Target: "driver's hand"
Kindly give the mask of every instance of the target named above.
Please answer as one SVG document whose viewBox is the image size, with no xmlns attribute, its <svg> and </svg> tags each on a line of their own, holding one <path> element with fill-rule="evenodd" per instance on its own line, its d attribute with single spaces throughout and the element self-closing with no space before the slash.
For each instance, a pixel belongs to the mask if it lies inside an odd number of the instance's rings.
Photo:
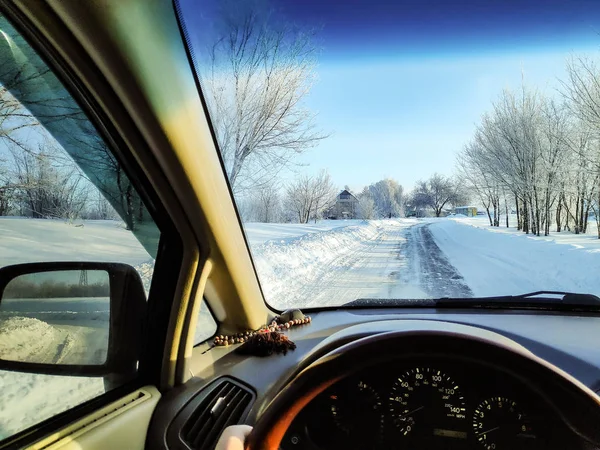
<svg viewBox="0 0 600 450">
<path fill-rule="evenodd" d="M 244 446 L 245 438 L 249 435 L 252 430 L 252 427 L 247 425 L 236 425 L 227 427 L 223 432 L 216 445 L 215 450 L 244 450 Z"/>
</svg>

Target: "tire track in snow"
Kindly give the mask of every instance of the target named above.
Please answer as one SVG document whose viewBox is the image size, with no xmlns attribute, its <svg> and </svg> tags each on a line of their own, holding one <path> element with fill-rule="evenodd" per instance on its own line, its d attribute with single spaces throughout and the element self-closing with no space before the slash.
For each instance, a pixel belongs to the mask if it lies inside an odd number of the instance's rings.
<svg viewBox="0 0 600 450">
<path fill-rule="evenodd" d="M 400 275 L 401 282 L 416 282 L 431 298 L 452 297 L 472 297 L 473 293 L 460 274 L 437 245 L 429 228 L 429 223 L 413 225 L 408 229 L 406 243 L 400 247 L 400 254 L 409 261 L 409 269 Z"/>
<path fill-rule="evenodd" d="M 275 300 L 275 306 L 282 309 L 297 307 L 337 306 L 359 299 L 415 299 L 449 297 L 470 297 L 472 293 L 460 274 L 436 244 L 429 229 L 429 224 L 408 219 L 402 219 L 395 221 L 378 221 L 375 233 L 369 237 L 347 242 L 345 247 L 335 247 L 327 260 L 311 264 L 303 275 L 298 275 L 291 265 L 289 271 L 282 271 L 277 265 L 268 267 L 269 271 L 280 270 L 280 276 L 272 277 L 280 287 Z M 328 251 L 310 247 L 307 251 Z M 323 249 L 329 248 L 324 241 Z"/>
<path fill-rule="evenodd" d="M 398 222 L 390 222 L 382 226 L 378 234 L 372 239 L 364 241 L 360 245 L 319 268 L 319 275 L 311 280 L 307 280 L 304 289 L 297 290 L 290 298 L 290 302 L 296 305 L 300 303 L 305 307 L 340 305 L 361 298 L 391 298 L 391 293 L 398 281 L 394 274 L 399 273 L 404 263 L 398 259 L 398 243 L 403 239 L 407 227 Z"/>
<path fill-rule="evenodd" d="M 333 289 L 333 282 L 353 267 L 355 267 L 365 258 L 364 253 L 373 248 L 382 240 L 385 230 L 381 230 L 374 238 L 367 241 L 362 242 L 360 246 L 351 250 L 337 258 L 320 267 L 319 275 L 306 284 L 306 288 L 295 292 L 297 298 L 301 298 L 302 303 L 306 306 L 321 306 L 333 304 L 340 305 L 340 298 L 347 298 L 338 288 Z"/>
</svg>

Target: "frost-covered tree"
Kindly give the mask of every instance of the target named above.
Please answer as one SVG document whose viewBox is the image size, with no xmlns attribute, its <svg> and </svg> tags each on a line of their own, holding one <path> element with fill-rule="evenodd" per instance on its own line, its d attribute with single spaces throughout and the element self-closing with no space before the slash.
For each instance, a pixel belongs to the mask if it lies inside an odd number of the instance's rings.
<svg viewBox="0 0 600 450">
<path fill-rule="evenodd" d="M 325 171 L 321 171 L 316 175 L 311 176 L 305 175 L 298 178 L 286 187 L 285 202 L 286 206 L 299 223 L 308 223 L 310 219 L 317 220 L 322 218 L 323 212 L 330 208 L 335 200 L 336 193 L 329 174 Z"/>
<path fill-rule="evenodd" d="M 462 152 L 458 155 L 457 162 L 459 177 L 465 184 L 466 189 L 472 192 L 478 200 L 480 205 L 485 209 L 491 226 L 499 226 L 499 213 L 498 209 L 500 201 L 501 189 L 497 180 L 487 165 L 483 154 L 484 149 L 475 142 L 471 142 L 465 146 Z"/>
<path fill-rule="evenodd" d="M 465 195 L 461 188 L 460 184 L 457 180 L 435 173 L 429 180 L 423 181 L 418 181 L 412 194 L 412 202 L 415 207 L 420 208 L 426 208 L 428 207 L 432 209 L 436 217 L 440 217 L 444 207 L 451 205 L 455 205 L 466 202 Z"/>
<path fill-rule="evenodd" d="M 593 129 L 600 130 L 600 65 L 595 61 L 587 57 L 573 56 L 567 61 L 566 68 L 567 75 L 566 79 L 561 81 L 561 92 L 564 98 L 568 101 L 567 105 L 575 116 Z"/>
<path fill-rule="evenodd" d="M 365 189 L 367 189 L 374 204 L 374 215 L 380 218 L 402 217 L 404 213 L 403 187 L 396 181 L 390 178 L 386 178 L 370 185 Z"/>
<path fill-rule="evenodd" d="M 282 208 L 281 195 L 274 185 L 267 185 L 256 189 L 244 196 L 239 198 L 237 202 L 240 213 L 244 221 L 267 223 L 281 222 L 285 220 Z"/>
<path fill-rule="evenodd" d="M 242 192 L 271 182 L 281 169 L 292 163 L 295 157 L 306 149 L 317 144 L 325 135 L 316 130 L 314 123 L 315 115 L 304 106 L 303 101 L 310 91 L 314 80 L 317 51 L 313 41 L 314 32 L 272 20 L 274 15 L 260 7 L 258 2 L 226 2 L 222 3 L 222 19 L 218 26 L 218 32 L 208 52 L 211 68 L 202 75 L 212 121 L 230 182 L 235 192 Z"/>
<path fill-rule="evenodd" d="M 47 145 L 42 145 L 35 150 L 22 151 L 21 147 L 12 148 L 13 162 L 12 166 L 13 174 L 14 202 L 21 214 L 37 218 L 62 218 L 72 220 L 79 217 L 86 204 L 89 193 L 89 185 L 75 165 L 63 166 L 55 156 L 57 149 Z"/>
<path fill-rule="evenodd" d="M 375 202 L 371 193 L 368 187 L 365 187 L 361 193 L 357 195 L 358 204 L 356 212 L 358 218 L 367 220 L 375 218 L 376 210 L 375 206 Z"/>
</svg>

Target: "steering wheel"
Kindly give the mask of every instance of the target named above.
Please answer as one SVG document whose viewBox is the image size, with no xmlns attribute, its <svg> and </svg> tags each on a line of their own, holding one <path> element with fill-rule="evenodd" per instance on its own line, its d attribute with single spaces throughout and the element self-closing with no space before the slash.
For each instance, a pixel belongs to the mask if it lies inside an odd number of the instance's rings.
<svg viewBox="0 0 600 450">
<path fill-rule="evenodd" d="M 508 373 L 519 379 L 546 400 L 572 431 L 593 445 L 600 445 L 600 397 L 573 377 L 547 362 L 537 357 L 513 341 L 495 333 L 479 329 L 473 334 L 474 327 L 452 324 L 456 328 L 394 331 L 376 334 L 355 340 L 331 351 L 317 359 L 295 377 L 273 400 L 259 418 L 245 444 L 247 450 L 277 450 L 287 430 L 294 419 L 309 402 L 334 383 L 359 371 L 374 365 L 417 356 L 441 356 L 486 364 Z"/>
</svg>

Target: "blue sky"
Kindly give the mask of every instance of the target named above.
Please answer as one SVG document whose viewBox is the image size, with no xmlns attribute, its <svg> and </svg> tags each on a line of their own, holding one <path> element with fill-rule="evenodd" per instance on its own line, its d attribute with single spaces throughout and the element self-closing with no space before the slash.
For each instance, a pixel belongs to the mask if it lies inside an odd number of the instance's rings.
<svg viewBox="0 0 600 450">
<path fill-rule="evenodd" d="M 454 169 L 456 155 L 471 137 L 482 113 L 488 110 L 503 88 L 519 88 L 523 76 L 527 85 L 536 87 L 549 95 L 557 95 L 558 79 L 563 77 L 567 51 L 547 49 L 543 51 L 513 52 L 491 55 L 474 55 L 434 56 L 424 59 L 377 61 L 365 66 L 357 65 L 353 62 L 322 61 L 319 68 L 319 80 L 306 103 L 319 114 L 317 122 L 322 129 L 333 134 L 298 160 L 307 165 L 299 170 L 308 173 L 324 168 L 328 169 L 337 185 L 349 184 L 352 189 L 359 189 L 363 186 L 386 177 L 395 178 L 409 190 L 417 180 L 426 178 L 435 172 L 451 174 Z"/>
<path fill-rule="evenodd" d="M 276 10 L 278 18 L 301 26 L 319 28 L 317 43 L 321 49 L 317 71 L 317 80 L 305 104 L 317 114 L 317 126 L 331 135 L 299 158 L 298 172 L 311 173 L 326 168 L 339 188 L 346 184 L 355 190 L 386 177 L 394 178 L 410 190 L 416 180 L 426 178 L 435 172 L 451 174 L 454 169 L 456 154 L 468 142 L 479 119 L 504 88 L 518 88 L 523 77 L 526 84 L 550 95 L 556 95 L 557 79 L 563 77 L 566 58 L 572 53 L 585 53 L 600 56 L 600 1 L 514 0 L 281 0 L 277 1 L 255 0 Z M 199 27 L 211 14 L 208 2 L 184 2 L 189 28 Z"/>
</svg>

